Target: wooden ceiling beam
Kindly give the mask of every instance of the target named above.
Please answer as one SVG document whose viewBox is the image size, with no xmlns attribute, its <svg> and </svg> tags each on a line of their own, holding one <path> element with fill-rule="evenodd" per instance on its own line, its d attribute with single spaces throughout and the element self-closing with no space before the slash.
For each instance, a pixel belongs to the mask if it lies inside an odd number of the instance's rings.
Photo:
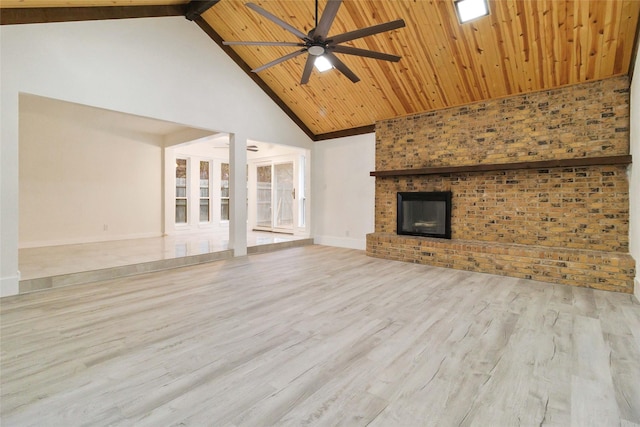
<svg viewBox="0 0 640 427">
<path fill-rule="evenodd" d="M 197 18 L 202 14 L 219 2 L 221 0 L 211 0 L 207 1 L 199 0 L 191 0 L 186 7 L 186 11 L 185 16 L 188 20 L 193 21 Z"/>
<path fill-rule="evenodd" d="M 345 129 L 337 131 L 320 134 L 316 134 L 314 140 L 319 141 L 352 136 L 360 135 L 375 132 L 375 125 L 367 125 L 363 126 Z"/>
<path fill-rule="evenodd" d="M 29 24 L 80 21 L 156 17 L 177 16 L 184 16 L 186 12 L 186 6 L 182 4 L 175 5 L 156 5 L 134 6 L 109 6 L 87 7 L 54 7 L 32 8 L 2 8 L 0 15 L 0 25 Z"/>
</svg>

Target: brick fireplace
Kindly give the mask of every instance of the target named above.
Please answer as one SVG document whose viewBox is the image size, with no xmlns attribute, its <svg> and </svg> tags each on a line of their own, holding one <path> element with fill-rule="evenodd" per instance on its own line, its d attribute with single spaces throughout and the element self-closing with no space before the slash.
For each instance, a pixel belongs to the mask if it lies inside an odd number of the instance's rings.
<svg viewBox="0 0 640 427">
<path fill-rule="evenodd" d="M 376 191 L 375 232 L 367 236 L 367 253 L 371 256 L 623 292 L 633 292 L 634 262 L 628 251 L 629 196 L 627 172 L 629 148 L 629 81 L 626 76 L 610 79 L 382 121 L 376 124 Z M 451 240 L 396 234 L 397 192 L 450 192 L 452 196 Z"/>
</svg>

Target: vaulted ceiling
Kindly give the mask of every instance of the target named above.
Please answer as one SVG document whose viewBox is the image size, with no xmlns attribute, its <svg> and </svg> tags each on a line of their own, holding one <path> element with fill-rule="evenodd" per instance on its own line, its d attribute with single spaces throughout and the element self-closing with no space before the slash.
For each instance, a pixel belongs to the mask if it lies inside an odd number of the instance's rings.
<svg viewBox="0 0 640 427">
<path fill-rule="evenodd" d="M 403 58 L 397 63 L 340 54 L 341 59 L 361 80 L 355 84 L 335 69 L 324 73 L 313 71 L 308 85 L 300 85 L 306 54 L 265 69 L 252 77 L 314 139 L 369 131 L 378 120 L 513 95 L 628 74 L 636 53 L 640 0 L 489 0 L 490 15 L 461 25 L 455 13 L 453 0 L 345 0 L 338 11 L 328 36 L 403 18 L 407 27 L 344 43 L 349 46 L 399 55 Z M 294 35 L 245 6 L 245 1 L 221 0 L 194 19 L 216 42 L 241 40 L 262 41 L 299 41 Z M 252 0 L 260 7 L 305 33 L 315 26 L 315 0 Z M 3 0 L 2 7 L 33 7 L 177 5 L 187 9 L 184 1 L 158 0 L 37 0 L 31 1 Z M 246 72 L 300 48 L 269 46 L 224 46 L 226 50 Z M 327 0 L 319 0 L 319 9 L 321 14 Z"/>
</svg>

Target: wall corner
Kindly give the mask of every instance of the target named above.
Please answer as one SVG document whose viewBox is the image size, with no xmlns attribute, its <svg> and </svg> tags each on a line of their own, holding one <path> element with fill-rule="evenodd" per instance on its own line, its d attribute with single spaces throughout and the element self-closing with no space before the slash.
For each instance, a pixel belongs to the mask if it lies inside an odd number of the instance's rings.
<svg viewBox="0 0 640 427">
<path fill-rule="evenodd" d="M 20 275 L 18 271 L 18 274 L 14 276 L 4 277 L 0 278 L 0 297 L 4 297 L 8 296 L 17 295 L 19 292 L 19 285 Z"/>
</svg>

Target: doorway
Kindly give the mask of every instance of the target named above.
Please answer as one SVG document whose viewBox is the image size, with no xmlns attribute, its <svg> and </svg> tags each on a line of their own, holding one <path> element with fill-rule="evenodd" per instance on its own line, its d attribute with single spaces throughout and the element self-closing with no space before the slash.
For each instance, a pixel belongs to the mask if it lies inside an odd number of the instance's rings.
<svg viewBox="0 0 640 427">
<path fill-rule="evenodd" d="M 294 183 L 294 161 L 274 162 L 256 164 L 256 197 L 255 201 L 256 217 L 255 230 L 288 233 L 294 234 L 294 220 L 297 216 L 297 206 L 294 202 L 296 195 L 296 187 Z"/>
</svg>

